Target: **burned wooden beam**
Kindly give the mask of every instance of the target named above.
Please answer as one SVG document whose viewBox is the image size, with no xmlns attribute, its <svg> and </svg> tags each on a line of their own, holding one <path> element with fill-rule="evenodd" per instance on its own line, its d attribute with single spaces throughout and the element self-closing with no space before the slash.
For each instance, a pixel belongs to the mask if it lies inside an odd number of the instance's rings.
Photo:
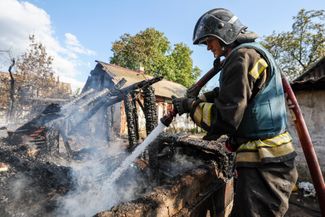
<svg viewBox="0 0 325 217">
<path fill-rule="evenodd" d="M 9 138 L 8 138 L 10 143 L 15 144 L 20 143 L 21 141 L 21 136 L 24 135 L 29 135 L 31 134 L 40 128 L 45 126 L 47 123 L 60 117 L 60 106 L 57 104 L 49 104 L 43 111 L 43 112 L 33 119 L 15 130 L 14 132 L 10 132 Z"/>
<path fill-rule="evenodd" d="M 153 129 L 157 126 L 158 122 L 157 111 L 156 103 L 156 99 L 154 90 L 152 86 L 145 86 L 147 87 L 143 88 L 144 98 L 144 110 L 146 122 L 146 127 L 147 135 L 149 135 Z"/>
<path fill-rule="evenodd" d="M 127 121 L 128 137 L 129 144 L 128 149 L 131 150 L 138 144 L 139 133 L 138 131 L 137 122 L 135 110 L 134 105 L 131 94 L 127 94 L 124 98 L 125 112 Z"/>
<path fill-rule="evenodd" d="M 158 120 L 156 102 L 155 89 L 151 86 L 149 86 L 143 89 L 144 97 L 144 111 L 146 122 L 146 130 L 148 136 L 154 129 L 158 124 Z M 158 149 L 159 145 L 158 144 L 160 141 L 155 144 L 149 146 L 147 152 L 148 152 L 148 156 L 149 166 L 151 169 L 151 173 L 150 171 L 152 181 L 157 182 L 158 172 L 157 167 L 158 169 L 158 160 L 156 156 L 158 155 Z"/>
<path fill-rule="evenodd" d="M 138 89 L 145 88 L 161 80 L 163 77 L 159 77 L 145 80 L 133 84 L 123 88 L 119 88 L 126 82 L 122 79 L 113 90 L 105 90 L 94 95 L 93 91 L 89 91 L 85 94 L 83 94 L 71 103 L 69 103 L 61 108 L 61 106 L 57 104 L 51 104 L 38 116 L 29 122 L 20 127 L 14 132 L 9 132 L 9 142 L 16 145 L 21 143 L 24 136 L 29 136 L 39 129 L 57 130 L 63 139 L 66 150 L 69 156 L 71 156 L 73 151 L 68 142 L 69 135 L 74 132 L 78 126 L 91 117 L 100 109 L 104 107 L 108 107 L 123 100 L 124 96 L 129 93 Z M 45 135 L 41 135 L 44 139 L 43 143 L 46 148 L 45 139 L 49 137 Z M 67 129 L 67 122 L 69 122 L 69 129 Z M 78 117 L 74 117 L 77 113 Z M 46 134 L 46 130 L 42 131 Z M 86 104 L 84 101 L 86 98 Z"/>
<path fill-rule="evenodd" d="M 163 78 L 161 77 L 158 77 L 147 80 L 144 80 L 133 84 L 123 88 L 114 90 L 105 96 L 101 97 L 93 103 L 92 107 L 82 119 L 71 127 L 74 128 L 74 126 L 78 126 L 91 117 L 101 108 L 104 107 L 108 107 L 121 101 L 122 101 L 127 94 L 138 89 L 146 88 L 147 87 L 161 80 Z"/>
<path fill-rule="evenodd" d="M 137 100 L 137 95 L 135 91 L 133 91 L 130 93 L 131 95 L 132 102 L 133 106 L 133 110 L 132 112 L 134 116 L 134 121 L 136 136 L 137 141 L 139 141 L 139 127 L 138 112 L 136 104 Z"/>
</svg>

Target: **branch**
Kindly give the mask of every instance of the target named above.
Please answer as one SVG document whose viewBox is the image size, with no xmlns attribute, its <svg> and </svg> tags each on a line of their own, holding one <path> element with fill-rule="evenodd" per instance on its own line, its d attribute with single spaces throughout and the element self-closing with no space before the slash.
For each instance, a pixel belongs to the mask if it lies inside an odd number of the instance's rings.
<svg viewBox="0 0 325 217">
<path fill-rule="evenodd" d="M 15 60 L 16 59 L 12 58 L 12 62 L 11 65 L 10 65 L 8 70 L 10 75 L 11 80 L 13 81 L 14 79 L 11 71 L 15 64 Z"/>
<path fill-rule="evenodd" d="M 306 68 L 305 64 L 301 61 L 301 59 L 296 57 L 293 51 L 290 52 L 290 53 L 293 59 L 297 61 L 303 68 L 304 70 Z"/>
</svg>

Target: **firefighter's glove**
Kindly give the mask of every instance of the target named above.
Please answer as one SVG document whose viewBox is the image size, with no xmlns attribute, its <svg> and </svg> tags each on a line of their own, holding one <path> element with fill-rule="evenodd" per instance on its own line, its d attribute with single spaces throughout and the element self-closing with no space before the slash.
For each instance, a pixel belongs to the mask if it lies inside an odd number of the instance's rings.
<svg viewBox="0 0 325 217">
<path fill-rule="evenodd" d="M 216 98 L 218 98 L 219 92 L 219 88 L 217 87 L 215 88 L 211 91 L 206 92 L 201 95 L 198 97 L 201 101 L 206 102 L 213 103 Z"/>
<path fill-rule="evenodd" d="M 185 113 L 190 113 L 190 112 L 195 101 L 195 99 L 193 98 L 187 98 L 185 97 L 177 98 L 174 96 L 172 96 L 172 102 L 176 111 L 179 115 L 181 115 Z"/>
</svg>

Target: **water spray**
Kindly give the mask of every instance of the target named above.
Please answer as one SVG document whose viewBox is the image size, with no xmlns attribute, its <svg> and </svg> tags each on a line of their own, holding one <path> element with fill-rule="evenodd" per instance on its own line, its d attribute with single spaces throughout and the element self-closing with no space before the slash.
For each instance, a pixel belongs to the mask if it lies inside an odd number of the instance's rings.
<svg viewBox="0 0 325 217">
<path fill-rule="evenodd" d="M 123 173 L 128 167 L 145 149 L 151 142 L 155 140 L 164 129 L 169 126 L 178 113 L 175 108 L 173 110 L 169 111 L 166 115 L 161 118 L 159 123 L 157 127 L 152 131 L 142 143 L 138 146 L 136 148 L 122 163 L 111 175 L 109 179 L 109 183 L 114 183 Z M 191 87 L 187 90 L 186 95 L 188 97 L 197 97 L 200 91 L 205 84 L 221 70 L 222 66 L 222 62 L 216 67 L 211 69 L 198 81 Z"/>
</svg>

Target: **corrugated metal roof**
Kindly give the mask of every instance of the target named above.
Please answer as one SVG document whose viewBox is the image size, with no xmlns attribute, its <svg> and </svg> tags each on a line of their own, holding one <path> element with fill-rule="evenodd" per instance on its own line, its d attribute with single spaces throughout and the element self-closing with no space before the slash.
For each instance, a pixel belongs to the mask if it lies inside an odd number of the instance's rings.
<svg viewBox="0 0 325 217">
<path fill-rule="evenodd" d="M 99 61 L 95 61 L 97 62 L 101 65 L 103 70 L 110 76 L 115 84 L 116 84 L 123 78 L 125 78 L 127 82 L 124 86 L 128 86 L 135 83 L 143 80 L 152 78 L 152 76 L 147 75 L 140 71 L 136 71 L 121 67 L 113 64 L 109 64 L 104 62 Z M 185 95 L 186 91 L 186 87 L 180 84 L 164 79 L 152 85 L 155 90 L 156 95 L 164 97 L 169 98 L 173 95 L 177 97 L 181 97 Z"/>
<path fill-rule="evenodd" d="M 301 83 L 303 82 L 314 81 L 314 82 L 325 77 L 325 57 L 323 57 L 307 69 L 303 74 L 292 81 L 292 83 Z"/>
<path fill-rule="evenodd" d="M 297 90 L 304 89 L 311 89 L 309 88 L 315 89 L 319 89 L 319 88 L 323 89 L 325 88 L 324 83 L 325 85 L 325 56 L 322 58 L 310 67 L 300 76 L 291 82 L 292 89 L 293 88 Z"/>
</svg>

